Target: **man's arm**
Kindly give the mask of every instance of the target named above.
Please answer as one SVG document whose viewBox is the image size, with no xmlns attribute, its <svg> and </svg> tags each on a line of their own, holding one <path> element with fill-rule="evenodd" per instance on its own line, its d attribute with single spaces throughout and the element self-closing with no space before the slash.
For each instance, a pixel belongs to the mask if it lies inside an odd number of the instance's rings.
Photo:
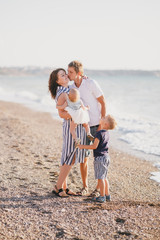
<svg viewBox="0 0 160 240">
<path fill-rule="evenodd" d="M 99 97 L 98 96 L 97 100 L 101 105 L 101 117 L 105 117 L 106 115 L 106 102 L 104 96 L 103 95 Z"/>
</svg>

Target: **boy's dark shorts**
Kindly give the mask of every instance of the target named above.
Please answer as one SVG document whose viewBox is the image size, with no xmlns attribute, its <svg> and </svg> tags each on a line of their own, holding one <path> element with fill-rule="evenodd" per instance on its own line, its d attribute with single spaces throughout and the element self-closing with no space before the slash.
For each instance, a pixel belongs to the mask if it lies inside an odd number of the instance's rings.
<svg viewBox="0 0 160 240">
<path fill-rule="evenodd" d="M 90 127 L 90 131 L 93 136 L 95 136 L 96 133 L 99 126 L 100 125 L 98 125 Z M 85 153 L 85 157 L 89 157 L 91 153 L 91 150 L 87 149 L 86 149 Z M 86 139 L 86 145 L 91 145 L 92 143 L 93 142 L 89 140 L 87 136 Z"/>
</svg>

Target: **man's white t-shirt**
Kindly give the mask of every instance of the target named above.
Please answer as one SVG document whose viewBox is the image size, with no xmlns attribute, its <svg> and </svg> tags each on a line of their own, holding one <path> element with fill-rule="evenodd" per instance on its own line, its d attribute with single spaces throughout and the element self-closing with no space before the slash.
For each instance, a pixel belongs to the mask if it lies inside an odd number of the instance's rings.
<svg viewBox="0 0 160 240">
<path fill-rule="evenodd" d="M 77 87 L 76 86 L 74 82 L 71 86 L 70 84 L 70 88 L 76 88 L 80 93 L 80 97 L 83 102 L 84 106 L 89 106 L 89 111 L 88 109 L 90 120 L 89 125 L 92 126 L 98 125 L 100 121 L 101 117 L 101 106 L 97 99 L 98 98 L 103 95 L 103 93 L 100 87 L 96 81 L 86 78 L 88 79 L 82 79 L 82 82 L 79 88 Z"/>
</svg>

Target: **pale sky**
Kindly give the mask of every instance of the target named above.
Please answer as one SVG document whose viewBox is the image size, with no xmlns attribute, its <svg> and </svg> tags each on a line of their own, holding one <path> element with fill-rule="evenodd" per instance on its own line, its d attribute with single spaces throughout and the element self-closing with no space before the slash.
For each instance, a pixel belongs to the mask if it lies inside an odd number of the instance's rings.
<svg viewBox="0 0 160 240">
<path fill-rule="evenodd" d="M 134 69 L 153 70 L 160 69 L 160 0 L 65 0 L 0 0 L 0 67 L 7 66 L 33 66 L 66 67 L 69 62 L 73 60 L 78 60 L 82 62 L 85 68 L 92 69 Z"/>
</svg>

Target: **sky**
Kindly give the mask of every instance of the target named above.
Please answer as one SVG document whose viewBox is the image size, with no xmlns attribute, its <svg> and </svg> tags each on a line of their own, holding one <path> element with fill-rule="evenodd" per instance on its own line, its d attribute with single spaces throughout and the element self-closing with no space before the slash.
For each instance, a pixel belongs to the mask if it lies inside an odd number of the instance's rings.
<svg viewBox="0 0 160 240">
<path fill-rule="evenodd" d="M 160 70 L 160 0 L 0 0 L 0 67 L 8 66 L 29 66 L 52 67 L 62 67 L 66 68 L 69 62 L 73 60 L 78 60 L 82 62 L 85 68 L 92 69 L 125 69 Z"/>
</svg>

